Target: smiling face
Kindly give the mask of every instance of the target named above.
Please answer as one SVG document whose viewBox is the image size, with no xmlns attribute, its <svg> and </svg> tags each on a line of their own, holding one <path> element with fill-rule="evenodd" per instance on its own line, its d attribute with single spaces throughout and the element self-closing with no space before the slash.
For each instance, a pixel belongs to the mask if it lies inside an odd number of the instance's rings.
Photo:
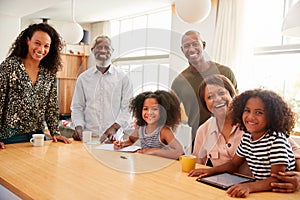
<svg viewBox="0 0 300 200">
<path fill-rule="evenodd" d="M 104 37 L 100 37 L 102 38 L 98 38 L 95 45 L 92 49 L 92 51 L 95 57 L 95 59 L 103 63 L 109 61 L 111 57 L 112 51 L 112 49 L 111 44 L 109 39 Z"/>
<path fill-rule="evenodd" d="M 157 100 L 154 98 L 146 98 L 144 102 L 142 112 L 142 118 L 146 121 L 147 125 L 154 125 L 158 124 L 158 122 L 160 118 L 160 107 Z"/>
<path fill-rule="evenodd" d="M 245 105 L 245 106 L 242 117 L 243 122 L 246 128 L 252 135 L 254 139 L 257 139 L 261 137 L 266 131 L 268 126 L 267 121 L 268 123 L 267 117 L 267 113 L 265 109 L 265 106 L 262 100 L 258 97 L 252 97 L 250 98 L 249 98 Z"/>
<path fill-rule="evenodd" d="M 188 60 L 190 64 L 194 65 L 198 65 L 201 60 L 203 60 L 203 51 L 205 47 L 205 42 L 202 41 L 196 33 L 192 33 L 188 35 L 183 36 L 181 49 L 185 56 Z"/>
<path fill-rule="evenodd" d="M 227 108 L 229 104 L 232 100 L 232 98 L 228 90 L 225 88 L 215 84 L 209 84 L 205 87 L 204 96 L 205 102 L 207 107 L 210 112 L 214 114 L 214 116 L 218 117 L 221 116 L 225 116 L 226 114 Z"/>
<path fill-rule="evenodd" d="M 51 43 L 51 39 L 49 35 L 45 32 L 41 31 L 38 31 L 34 32 L 30 40 L 28 37 L 27 41 L 28 49 L 28 53 L 27 57 L 30 57 L 35 60 L 41 61 L 49 52 Z"/>
</svg>

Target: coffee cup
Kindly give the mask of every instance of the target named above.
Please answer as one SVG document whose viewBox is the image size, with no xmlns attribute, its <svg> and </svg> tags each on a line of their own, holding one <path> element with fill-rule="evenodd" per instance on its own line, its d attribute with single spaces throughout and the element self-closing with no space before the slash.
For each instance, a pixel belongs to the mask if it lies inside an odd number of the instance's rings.
<svg viewBox="0 0 300 200">
<path fill-rule="evenodd" d="M 30 138 L 30 142 L 34 145 L 32 146 L 44 146 L 44 139 L 45 135 L 43 134 L 33 134 L 31 140 Z"/>
<path fill-rule="evenodd" d="M 87 143 L 87 142 L 91 142 L 92 140 L 92 132 L 90 131 L 83 131 L 82 134 L 82 142 Z"/>
<path fill-rule="evenodd" d="M 179 160 L 181 164 L 182 170 L 184 172 L 189 172 L 194 169 L 195 169 L 196 161 L 196 156 L 192 155 L 183 155 L 179 157 Z"/>
</svg>

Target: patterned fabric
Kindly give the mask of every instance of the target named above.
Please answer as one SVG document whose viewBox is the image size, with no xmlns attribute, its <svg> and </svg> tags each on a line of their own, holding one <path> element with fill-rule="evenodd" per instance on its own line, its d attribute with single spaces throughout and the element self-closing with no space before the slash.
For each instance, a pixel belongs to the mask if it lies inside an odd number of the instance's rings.
<svg viewBox="0 0 300 200">
<path fill-rule="evenodd" d="M 162 143 L 160 139 L 160 132 L 162 128 L 162 126 L 159 127 L 151 133 L 150 134 L 146 134 L 146 126 L 143 126 L 139 128 L 139 138 L 141 145 L 142 149 L 149 148 L 167 148 L 168 146 Z"/>
<path fill-rule="evenodd" d="M 295 158 L 290 144 L 287 139 L 283 133 L 270 132 L 265 134 L 258 140 L 252 141 L 251 133 L 246 132 L 243 136 L 242 140 L 238 148 L 237 153 L 240 157 L 245 157 L 254 177 L 259 180 L 267 178 L 270 176 L 271 169 L 271 165 L 280 164 L 286 164 L 286 170 L 289 171 L 295 170 Z"/>
<path fill-rule="evenodd" d="M 58 128 L 59 114 L 57 98 L 57 89 L 56 76 L 41 66 L 36 84 L 34 86 L 28 75 L 22 62 L 21 58 L 15 57 L 9 57 L 1 63 L 0 68 L 0 139 L 6 139 L 18 134 L 25 134 L 45 129 L 44 122 L 46 122 L 51 135 L 59 135 Z"/>
</svg>

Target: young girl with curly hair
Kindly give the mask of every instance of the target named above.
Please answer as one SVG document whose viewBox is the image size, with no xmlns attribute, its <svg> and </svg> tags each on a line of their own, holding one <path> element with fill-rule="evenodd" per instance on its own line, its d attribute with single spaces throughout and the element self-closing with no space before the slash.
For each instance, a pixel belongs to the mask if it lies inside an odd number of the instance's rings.
<svg viewBox="0 0 300 200">
<path fill-rule="evenodd" d="M 180 109 L 180 104 L 175 93 L 162 90 L 158 90 L 154 92 L 144 92 L 138 95 L 131 100 L 129 108 L 132 113 L 132 116 L 136 119 L 136 123 L 137 127 L 134 132 L 130 135 L 128 139 L 123 142 L 117 141 L 114 142 L 114 148 L 121 148 L 132 145 L 134 143 L 139 139 L 141 144 L 142 149 L 137 152 L 141 153 L 155 155 L 159 156 L 173 159 L 177 159 L 183 154 L 183 150 L 182 146 L 179 142 L 175 137 L 173 133 L 177 126 L 180 122 L 181 118 Z"/>
<path fill-rule="evenodd" d="M 242 184 L 236 184 L 227 190 L 227 195 L 234 197 L 246 197 L 249 193 L 263 191 L 272 191 L 271 183 L 279 181 L 270 175 L 280 172 L 295 170 L 295 158 L 291 146 L 287 139 L 295 124 L 295 116 L 291 109 L 288 105 L 279 95 L 272 91 L 259 89 L 246 91 L 234 98 L 230 107 L 230 111 L 232 115 L 232 124 L 239 124 L 241 129 L 245 131 L 236 153 L 231 162 L 208 169 L 197 169 L 200 177 L 223 172 L 235 172 L 240 165 L 246 160 L 256 181 Z"/>
</svg>

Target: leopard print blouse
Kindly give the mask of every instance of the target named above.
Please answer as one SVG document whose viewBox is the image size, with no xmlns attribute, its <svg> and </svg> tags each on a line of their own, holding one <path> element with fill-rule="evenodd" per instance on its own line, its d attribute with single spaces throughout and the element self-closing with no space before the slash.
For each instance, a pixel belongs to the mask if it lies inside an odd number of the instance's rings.
<svg viewBox="0 0 300 200">
<path fill-rule="evenodd" d="M 57 86 L 55 74 L 50 73 L 47 69 L 41 66 L 36 84 L 33 84 L 26 71 L 21 58 L 15 57 L 8 57 L 0 64 L 0 140 L 9 138 L 17 134 L 24 134 L 45 129 L 44 122 L 46 122 L 51 135 L 59 135 L 58 128 L 59 114 L 57 98 Z"/>
</svg>

